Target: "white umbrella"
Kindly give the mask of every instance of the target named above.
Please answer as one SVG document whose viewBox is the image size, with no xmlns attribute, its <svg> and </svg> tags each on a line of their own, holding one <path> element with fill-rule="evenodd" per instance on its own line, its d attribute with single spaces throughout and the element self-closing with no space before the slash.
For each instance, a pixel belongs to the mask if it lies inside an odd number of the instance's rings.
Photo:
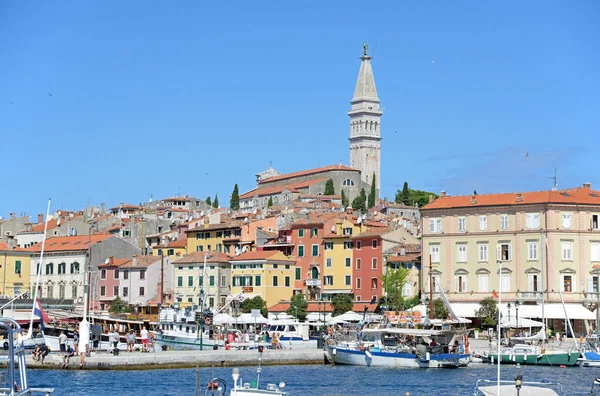
<svg viewBox="0 0 600 396">
<path fill-rule="evenodd" d="M 244 313 L 237 317 L 237 320 L 234 320 L 234 323 L 247 324 L 251 324 L 260 323 L 260 324 L 269 322 L 268 321 L 268 319 L 264 318 L 262 315 L 257 317 L 253 317 L 250 313 Z"/>
<path fill-rule="evenodd" d="M 363 319 L 363 315 L 361 315 L 352 311 L 349 311 L 341 315 L 335 317 L 330 321 L 331 323 L 346 322 L 358 322 L 362 320 Z"/>
<path fill-rule="evenodd" d="M 525 318 L 520 318 L 518 321 L 518 328 L 524 328 L 541 327 L 544 325 L 543 322 L 541 322 Z M 508 321 L 504 321 L 506 322 L 501 323 L 501 327 L 504 328 L 517 328 L 516 318 L 512 318 Z"/>
<path fill-rule="evenodd" d="M 219 313 L 213 317 L 213 323 L 216 325 L 230 324 L 235 322 L 235 319 L 226 313 Z"/>
</svg>

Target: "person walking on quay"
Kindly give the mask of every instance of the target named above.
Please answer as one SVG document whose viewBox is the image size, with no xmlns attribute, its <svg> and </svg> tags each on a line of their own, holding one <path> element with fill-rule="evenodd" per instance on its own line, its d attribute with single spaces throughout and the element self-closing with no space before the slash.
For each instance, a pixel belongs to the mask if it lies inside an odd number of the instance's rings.
<svg viewBox="0 0 600 396">
<path fill-rule="evenodd" d="M 141 331 L 142 351 L 143 352 L 149 352 L 148 345 L 148 331 L 145 326 L 144 326 Z"/>
<path fill-rule="evenodd" d="M 69 363 L 70 358 L 74 356 L 75 356 L 75 350 L 70 346 L 68 346 L 64 355 L 63 356 L 63 363 L 62 367 L 68 369 Z"/>
<path fill-rule="evenodd" d="M 128 335 L 128 339 L 127 343 L 128 345 L 128 349 L 126 349 L 130 352 L 132 352 L 134 351 L 135 339 L 135 334 L 133 329 L 131 329 Z"/>
<path fill-rule="evenodd" d="M 116 349 L 118 348 L 118 344 L 119 342 L 120 336 L 119 332 L 115 328 L 114 332 L 112 334 L 114 339 L 113 348 Z"/>
<path fill-rule="evenodd" d="M 66 352 L 66 346 L 68 338 L 64 331 L 62 331 L 58 338 L 59 344 L 59 348 L 60 352 Z"/>
</svg>

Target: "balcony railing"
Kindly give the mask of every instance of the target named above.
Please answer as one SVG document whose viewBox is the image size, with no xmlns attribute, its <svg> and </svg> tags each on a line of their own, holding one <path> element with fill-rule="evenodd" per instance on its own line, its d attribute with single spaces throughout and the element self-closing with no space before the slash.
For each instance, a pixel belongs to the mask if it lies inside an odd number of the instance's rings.
<svg viewBox="0 0 600 396">
<path fill-rule="evenodd" d="M 583 292 L 583 297 L 584 303 L 597 303 L 599 298 L 599 293 L 597 292 Z"/>
<path fill-rule="evenodd" d="M 541 302 L 542 298 L 542 294 L 541 292 L 531 291 L 526 291 L 524 292 L 519 292 L 518 295 L 519 300 L 524 301 L 522 302 L 529 301 Z"/>
<path fill-rule="evenodd" d="M 304 281 L 306 286 L 320 286 L 321 284 L 321 280 L 319 279 L 305 279 L 305 281 Z"/>
</svg>

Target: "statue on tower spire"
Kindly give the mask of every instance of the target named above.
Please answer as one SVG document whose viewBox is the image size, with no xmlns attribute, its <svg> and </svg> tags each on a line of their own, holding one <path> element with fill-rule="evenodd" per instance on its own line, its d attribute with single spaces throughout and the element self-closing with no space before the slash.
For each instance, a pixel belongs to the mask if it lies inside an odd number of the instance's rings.
<svg viewBox="0 0 600 396">
<path fill-rule="evenodd" d="M 366 41 L 364 42 L 363 43 L 363 54 L 364 56 L 368 56 L 368 42 Z"/>
</svg>

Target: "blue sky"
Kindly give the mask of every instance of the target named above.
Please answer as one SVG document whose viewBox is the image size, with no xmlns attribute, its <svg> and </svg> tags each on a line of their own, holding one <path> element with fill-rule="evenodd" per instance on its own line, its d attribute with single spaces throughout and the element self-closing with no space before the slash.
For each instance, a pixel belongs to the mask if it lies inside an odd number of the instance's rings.
<svg viewBox="0 0 600 396">
<path fill-rule="evenodd" d="M 554 166 L 558 167 L 558 187 L 573 187 L 588 181 L 600 189 L 600 165 L 597 159 L 600 125 L 600 5 L 597 1 L 458 2 L 336 1 L 265 2 L 131 1 L 48 1 L 42 2 L 2 1 L 0 5 L 0 148 L 4 174 L 0 198 L 0 214 L 44 211 L 48 197 L 53 197 L 52 209 L 80 209 L 86 205 L 133 203 L 180 193 L 204 197 L 218 193 L 221 202 L 227 202 L 235 182 L 243 192 L 254 187 L 255 174 L 269 167 L 269 162 L 282 173 L 349 161 L 347 113 L 359 67 L 362 41 L 368 40 L 377 87 L 384 111 L 382 122 L 382 196 L 392 197 L 405 180 L 415 188 L 459 194 L 549 189 Z"/>
</svg>

